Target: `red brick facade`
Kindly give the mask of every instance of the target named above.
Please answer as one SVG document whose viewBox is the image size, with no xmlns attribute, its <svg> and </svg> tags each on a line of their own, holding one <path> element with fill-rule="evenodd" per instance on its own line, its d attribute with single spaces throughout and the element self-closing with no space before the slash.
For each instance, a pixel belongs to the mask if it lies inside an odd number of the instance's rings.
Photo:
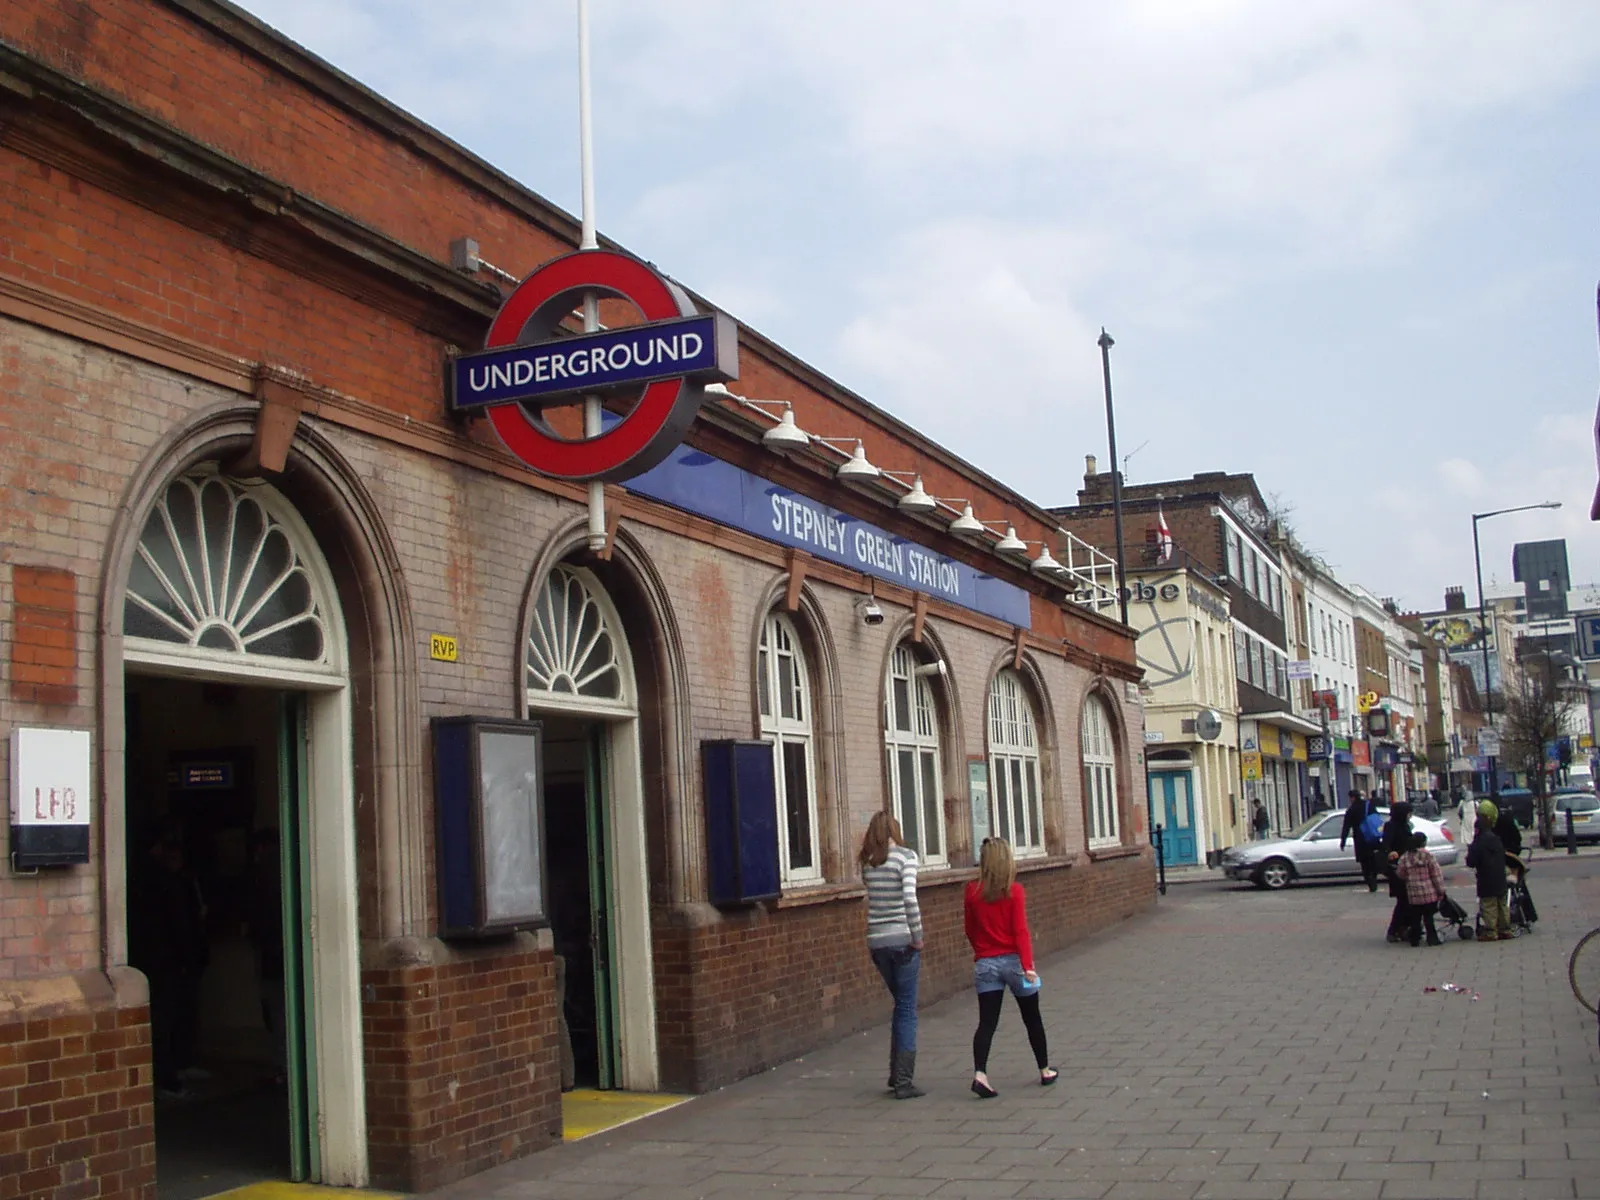
<svg viewBox="0 0 1600 1200">
<path fill-rule="evenodd" d="M 155 1174 L 148 1011 L 137 972 L 121 971 L 116 990 L 106 976 L 90 973 L 18 989 L 3 998 L 26 1008 L 26 1019 L 0 1019 L 0 1200 L 34 1200 L 39 1197 L 75 1200 L 108 1197 L 155 1200 Z"/>
<path fill-rule="evenodd" d="M 362 974 L 366 999 L 363 1008 L 370 1163 L 375 1184 L 422 1192 L 561 1140 L 559 1053 L 552 956 L 525 938 L 507 946 L 458 954 L 442 964 L 420 963 L 369 969 Z M 426 958 L 438 953 L 435 947 L 420 946 Z"/>
<path fill-rule="evenodd" d="M 126 750 L 120 615 L 132 540 L 166 480 L 195 461 L 226 469 L 247 461 L 264 399 L 297 410 L 287 472 L 270 481 L 296 507 L 328 563 L 348 630 L 352 825 L 360 975 L 347 994 L 359 1022 L 364 1171 L 376 1184 L 421 1191 L 544 1147 L 560 1137 L 559 1050 L 552 938 L 543 932 L 473 947 L 437 939 L 428 717 L 466 713 L 522 716 L 526 605 L 544 554 L 581 521 L 581 489 L 531 475 L 479 421 L 456 425 L 443 413 L 439 375 L 449 349 L 480 344 L 500 290 L 448 268 L 450 240 L 470 232 L 494 261 L 519 273 L 574 246 L 572 219 L 235 11 L 203 0 L 15 0 L 0 9 L 0 499 L 0 721 L 93 729 L 97 802 L 93 863 L 27 877 L 0 868 L 0 978 L 14 994 L 0 1021 L 0 1197 L 151 1197 L 154 1174 L 149 1008 L 128 957 Z M 853 855 L 867 817 L 885 803 L 881 693 L 891 638 L 917 638 L 951 668 L 940 689 L 950 869 L 924 874 L 929 999 L 968 985 L 958 897 L 973 860 L 967 766 L 987 753 L 986 694 L 1002 666 L 1026 672 L 1039 713 L 1045 857 L 1024 874 L 1041 953 L 1109 926 L 1151 903 L 1132 639 L 1027 571 L 833 481 L 825 463 L 766 455 L 753 429 L 710 407 L 689 437 L 693 445 L 996 574 L 1029 594 L 1029 629 L 876 584 L 889 623 L 869 631 L 854 612 L 867 578 L 611 487 L 619 530 L 604 560 L 584 560 L 614 593 L 636 660 L 656 1037 L 660 1085 L 699 1092 L 885 1019 L 886 998 L 865 954 Z M 774 603 L 799 604 L 816 694 L 822 885 L 755 909 L 721 914 L 707 905 L 697 743 L 759 733 L 753 697 L 755 630 Z M 747 329 L 740 391 L 793 402 L 800 425 L 869 438 L 874 462 L 921 473 L 928 490 L 1013 516 L 1021 537 L 1052 537 L 1055 519 Z M 1088 851 L 1078 742 L 1083 700 L 1096 689 L 1118 729 L 1121 848 Z M 458 662 L 429 659 L 432 631 L 461 634 Z"/>
</svg>

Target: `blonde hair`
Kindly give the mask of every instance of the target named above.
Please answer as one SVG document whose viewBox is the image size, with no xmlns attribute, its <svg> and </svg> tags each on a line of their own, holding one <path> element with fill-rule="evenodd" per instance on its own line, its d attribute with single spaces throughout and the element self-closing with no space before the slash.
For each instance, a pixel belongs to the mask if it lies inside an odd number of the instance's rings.
<svg viewBox="0 0 1600 1200">
<path fill-rule="evenodd" d="M 862 868 L 880 866 L 886 861 L 891 844 L 904 844 L 901 826 L 893 814 L 885 810 L 877 813 L 871 818 L 858 855 L 858 862 Z"/>
<path fill-rule="evenodd" d="M 1016 877 L 1016 868 L 1012 847 L 1006 839 L 993 837 L 984 839 L 980 853 L 979 878 L 984 900 L 988 902 L 996 902 L 1006 897 Z"/>
</svg>

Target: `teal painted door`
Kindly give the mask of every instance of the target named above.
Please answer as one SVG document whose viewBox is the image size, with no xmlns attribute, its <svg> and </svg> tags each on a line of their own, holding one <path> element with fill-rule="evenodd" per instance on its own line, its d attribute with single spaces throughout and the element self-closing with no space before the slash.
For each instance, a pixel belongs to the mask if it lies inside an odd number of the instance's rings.
<svg viewBox="0 0 1600 1200">
<path fill-rule="evenodd" d="M 1195 864 L 1198 860 L 1191 787 L 1192 775 L 1187 771 L 1152 771 L 1148 776 L 1152 811 L 1155 821 L 1163 827 L 1163 856 L 1168 866 Z"/>
</svg>

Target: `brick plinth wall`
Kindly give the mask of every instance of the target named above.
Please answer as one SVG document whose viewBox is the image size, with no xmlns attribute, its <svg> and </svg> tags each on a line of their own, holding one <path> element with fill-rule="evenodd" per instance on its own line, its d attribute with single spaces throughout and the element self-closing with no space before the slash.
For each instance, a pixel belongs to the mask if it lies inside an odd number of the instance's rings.
<svg viewBox="0 0 1600 1200">
<path fill-rule="evenodd" d="M 852 893 L 828 901 L 778 909 L 759 907 L 718 916 L 705 910 L 658 916 L 654 933 L 662 1085 L 669 1090 L 703 1093 L 889 1019 L 890 1000 L 866 952 L 864 898 Z M 1037 956 L 1049 955 L 1150 907 L 1155 897 L 1153 856 L 1146 847 L 1140 853 L 1070 866 L 1051 866 L 1022 872 Z M 971 952 L 963 931 L 963 888 L 976 872 L 963 870 L 924 876 L 919 893 L 926 941 L 920 993 L 924 1005 L 971 987 Z M 1070 987 L 1070 961 L 1059 986 Z"/>
<path fill-rule="evenodd" d="M 110 977 L 99 972 L 7 983 L 0 991 L 0 1200 L 155 1200 L 155 1159 L 151 1053 L 147 990 L 139 972 L 121 968 Z"/>
<path fill-rule="evenodd" d="M 381 963 L 363 971 L 363 1023 L 365 1046 L 369 1163 L 373 1185 L 415 1192 L 426 1191 L 544 1148 L 562 1137 L 554 953 L 530 935 L 480 947 L 450 947 L 427 941 L 398 942 L 382 948 Z"/>
</svg>

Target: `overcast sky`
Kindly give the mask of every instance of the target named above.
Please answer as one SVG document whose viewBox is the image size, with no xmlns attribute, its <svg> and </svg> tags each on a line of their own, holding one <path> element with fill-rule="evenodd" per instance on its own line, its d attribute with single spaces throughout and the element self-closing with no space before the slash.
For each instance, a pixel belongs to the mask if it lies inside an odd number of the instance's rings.
<svg viewBox="0 0 1600 1200">
<path fill-rule="evenodd" d="M 1107 460 L 1098 328 L 1111 331 L 1118 442 L 1133 483 L 1215 470 L 1248 471 L 1342 576 L 1413 608 L 1439 608 L 1445 585 L 1473 587 L 1470 513 L 1554 498 L 1565 507 L 1482 523 L 1485 580 L 1509 581 L 1512 542 L 1565 536 L 1575 582 L 1600 581 L 1600 528 L 1586 519 L 1595 484 L 1596 284 L 1600 277 L 1600 4 L 1418 0 L 1123 0 L 1116 4 L 1040 0 L 591 0 L 599 228 L 831 376 L 1044 505 L 1074 502 L 1086 452 Z M 575 0 L 245 0 L 253 13 L 574 214 L 579 211 Z"/>
</svg>

